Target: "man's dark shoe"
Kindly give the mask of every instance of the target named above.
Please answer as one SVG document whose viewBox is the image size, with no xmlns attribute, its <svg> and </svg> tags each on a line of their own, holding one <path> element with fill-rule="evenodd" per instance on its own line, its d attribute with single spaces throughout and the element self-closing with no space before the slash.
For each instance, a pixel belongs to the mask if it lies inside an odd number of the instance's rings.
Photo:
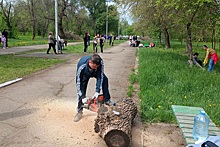
<svg viewBox="0 0 220 147">
<path fill-rule="evenodd" d="M 74 120 L 74 122 L 77 122 L 82 118 L 83 112 L 79 112 L 75 115 Z"/>
</svg>

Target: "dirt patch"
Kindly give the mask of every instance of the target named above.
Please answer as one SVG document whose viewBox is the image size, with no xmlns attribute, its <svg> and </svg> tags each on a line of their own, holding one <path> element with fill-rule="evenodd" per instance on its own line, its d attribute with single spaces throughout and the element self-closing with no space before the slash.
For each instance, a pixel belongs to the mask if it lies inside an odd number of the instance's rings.
<svg viewBox="0 0 220 147">
<path fill-rule="evenodd" d="M 155 147 L 184 147 L 186 146 L 185 141 L 180 130 L 178 126 L 173 125 L 169 124 L 158 123 L 156 124 L 146 124 L 144 125 L 143 136 L 143 146 L 146 147 L 154 146 Z"/>
</svg>

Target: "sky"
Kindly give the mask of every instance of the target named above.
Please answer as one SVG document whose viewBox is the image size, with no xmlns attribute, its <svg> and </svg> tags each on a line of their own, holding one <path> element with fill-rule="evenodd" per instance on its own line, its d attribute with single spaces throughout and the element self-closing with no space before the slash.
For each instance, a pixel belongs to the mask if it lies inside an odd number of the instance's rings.
<svg viewBox="0 0 220 147">
<path fill-rule="evenodd" d="M 128 22 L 130 26 L 133 22 L 130 12 L 129 13 L 128 9 L 122 7 L 124 6 L 119 6 L 118 9 L 118 10 L 120 14 L 120 20 L 124 19 L 128 21 Z M 108 2 L 109 5 L 113 5 L 116 3 L 112 2 Z"/>
</svg>

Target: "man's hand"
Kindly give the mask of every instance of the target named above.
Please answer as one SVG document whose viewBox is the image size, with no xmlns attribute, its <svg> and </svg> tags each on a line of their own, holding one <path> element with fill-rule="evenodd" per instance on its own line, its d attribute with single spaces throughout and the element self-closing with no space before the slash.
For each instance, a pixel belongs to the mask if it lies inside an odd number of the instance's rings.
<svg viewBox="0 0 220 147">
<path fill-rule="evenodd" d="M 98 91 L 97 93 L 96 91 L 94 95 L 92 98 L 96 98 L 97 99 L 99 95 Z"/>
</svg>

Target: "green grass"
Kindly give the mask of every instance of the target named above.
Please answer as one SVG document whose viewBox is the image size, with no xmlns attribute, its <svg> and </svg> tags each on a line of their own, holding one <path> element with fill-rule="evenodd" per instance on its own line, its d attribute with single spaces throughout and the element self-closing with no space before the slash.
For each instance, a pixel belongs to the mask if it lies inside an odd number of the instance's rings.
<svg viewBox="0 0 220 147">
<path fill-rule="evenodd" d="M 40 36 L 36 36 L 34 40 L 32 40 L 32 36 L 25 36 L 21 35 L 16 38 L 15 39 L 11 38 L 8 39 L 8 43 L 9 47 L 21 46 L 36 45 L 42 44 L 46 44 L 48 43 L 48 39 L 46 35 L 45 38 L 43 38 Z M 120 43 L 124 42 L 124 40 L 115 40 L 114 43 L 116 45 Z M 67 42 L 76 42 L 72 40 L 71 40 L 67 40 Z M 78 42 L 83 42 L 83 40 L 75 40 Z M 107 46 L 109 46 L 108 43 L 105 43 L 105 46 L 109 47 Z M 92 44 L 92 41 L 91 42 Z"/>
<path fill-rule="evenodd" d="M 16 78 L 23 77 L 35 72 L 49 67 L 60 63 L 65 62 L 65 60 L 55 59 L 50 59 L 36 58 L 32 58 L 20 57 L 13 55 L 1 55 L 0 58 L 0 64 L 1 62 L 0 69 L 0 83 L 2 83 L 7 81 L 12 80 Z"/>
<path fill-rule="evenodd" d="M 132 67 L 131 73 L 129 77 L 129 84 L 127 92 L 127 96 L 130 97 L 132 97 L 133 91 L 134 93 L 134 87 L 132 86 L 136 83 L 138 83 L 138 77 L 135 73 L 134 67 L 133 69 Z"/>
<path fill-rule="evenodd" d="M 25 36 L 21 35 L 16 38 L 10 38 L 8 39 L 8 43 L 9 47 L 22 46 L 35 45 L 44 44 L 48 44 L 48 39 L 46 35 L 45 38 L 43 38 L 40 36 L 36 36 L 34 40 L 32 40 L 32 36 Z M 67 42 L 75 42 L 72 40 L 67 40 Z"/>
<path fill-rule="evenodd" d="M 170 123 L 175 122 L 175 119 L 171 109 L 172 104 L 176 105 L 193 106 L 203 107 L 213 121 L 219 126 L 220 124 L 220 105 L 219 101 L 220 95 L 219 88 L 220 82 L 219 77 L 220 79 L 220 61 L 215 67 L 215 71 L 208 73 L 207 70 L 204 71 L 199 68 L 195 67 L 190 68 L 186 63 L 188 59 L 188 55 L 183 55 L 180 53 L 184 52 L 184 47 L 178 48 L 168 49 L 156 48 L 141 48 L 139 56 L 139 70 L 138 75 L 140 87 L 141 108 L 142 120 L 150 122 L 166 122 Z M 205 53 L 199 46 L 198 50 L 200 54 L 201 53 L 199 57 L 204 58 Z"/>
<path fill-rule="evenodd" d="M 18 36 L 18 38 L 12 39 L 14 38 L 10 38 L 9 37 L 8 42 L 9 47 L 20 46 L 34 45 L 39 44 L 47 44 L 48 42 L 48 41 L 47 37 L 43 39 L 42 40 L 41 36 L 36 36 L 34 41 L 33 39 L 32 41 L 32 36 Z"/>
</svg>

